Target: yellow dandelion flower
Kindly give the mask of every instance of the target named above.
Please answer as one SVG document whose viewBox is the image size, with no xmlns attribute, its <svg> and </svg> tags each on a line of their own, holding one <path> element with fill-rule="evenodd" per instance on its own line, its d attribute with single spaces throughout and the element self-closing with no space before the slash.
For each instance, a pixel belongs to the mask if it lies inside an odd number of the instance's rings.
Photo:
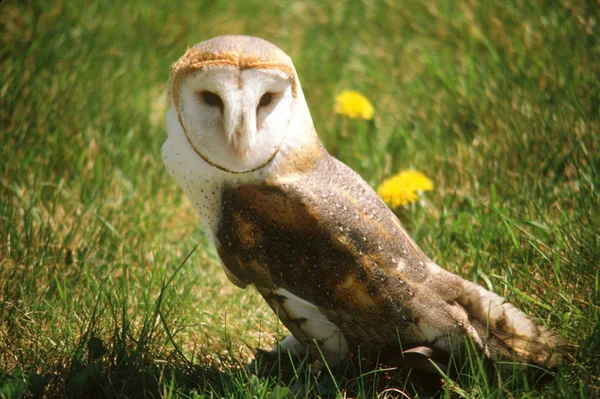
<svg viewBox="0 0 600 399">
<path fill-rule="evenodd" d="M 336 97 L 335 112 L 349 117 L 353 119 L 364 119 L 369 120 L 373 118 L 374 108 L 369 100 L 359 92 L 350 90 L 343 91 Z"/>
<path fill-rule="evenodd" d="M 378 193 L 387 204 L 392 208 L 397 208 L 417 200 L 421 192 L 429 191 L 433 189 L 433 185 L 432 181 L 420 172 L 413 170 L 405 170 L 390 178 L 383 181 L 377 190 Z"/>
</svg>

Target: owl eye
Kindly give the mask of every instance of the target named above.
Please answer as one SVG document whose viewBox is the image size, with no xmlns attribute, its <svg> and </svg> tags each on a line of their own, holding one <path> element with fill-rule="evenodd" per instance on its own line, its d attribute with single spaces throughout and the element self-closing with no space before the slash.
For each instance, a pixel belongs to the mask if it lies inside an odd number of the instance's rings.
<svg viewBox="0 0 600 399">
<path fill-rule="evenodd" d="M 261 107 L 268 106 L 272 101 L 273 96 L 272 93 L 265 93 L 261 98 L 259 102 L 259 107 Z"/>
<path fill-rule="evenodd" d="M 223 103 L 221 98 L 216 94 L 209 91 L 203 91 L 202 94 L 204 101 L 210 106 L 216 107 L 223 108 Z"/>
</svg>

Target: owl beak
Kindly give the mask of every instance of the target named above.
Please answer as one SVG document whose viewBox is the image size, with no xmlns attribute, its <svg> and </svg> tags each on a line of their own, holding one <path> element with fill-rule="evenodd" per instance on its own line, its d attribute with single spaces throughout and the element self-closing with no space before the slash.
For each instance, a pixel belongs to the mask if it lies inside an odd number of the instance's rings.
<svg viewBox="0 0 600 399">
<path fill-rule="evenodd" d="M 243 129 L 239 129 L 234 132 L 232 139 L 232 145 L 234 152 L 236 156 L 239 161 L 244 161 L 247 157 L 249 153 L 250 146 L 249 139 L 247 132 Z"/>
<path fill-rule="evenodd" d="M 246 160 L 250 154 L 256 132 L 256 123 L 253 115 L 249 115 L 242 111 L 239 117 L 234 119 L 235 121 L 230 138 L 230 142 L 234 153 L 238 160 L 241 162 Z"/>
</svg>

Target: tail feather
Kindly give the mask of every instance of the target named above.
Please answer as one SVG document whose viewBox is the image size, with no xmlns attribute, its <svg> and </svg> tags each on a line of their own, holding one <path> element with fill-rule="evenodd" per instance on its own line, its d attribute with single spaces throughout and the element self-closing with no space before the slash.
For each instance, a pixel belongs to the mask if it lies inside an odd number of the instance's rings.
<svg viewBox="0 0 600 399">
<path fill-rule="evenodd" d="M 466 310 L 474 328 L 470 333 L 478 335 L 471 338 L 481 344 L 490 358 L 505 357 L 509 358 L 513 357 L 520 361 L 532 362 L 550 368 L 554 367 L 561 361 L 568 344 L 562 336 L 535 322 L 510 303 L 505 302 L 505 298 L 493 293 L 474 283 L 465 280 L 463 292 L 458 301 Z"/>
</svg>

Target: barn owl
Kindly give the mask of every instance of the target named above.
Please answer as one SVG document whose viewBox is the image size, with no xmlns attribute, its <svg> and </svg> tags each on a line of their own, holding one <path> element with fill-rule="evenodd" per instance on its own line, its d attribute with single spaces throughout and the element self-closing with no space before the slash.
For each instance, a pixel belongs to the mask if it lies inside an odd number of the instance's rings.
<svg viewBox="0 0 600 399">
<path fill-rule="evenodd" d="M 357 350 L 376 350 L 391 354 L 423 347 L 448 352 L 468 336 L 490 359 L 507 358 L 549 367 L 555 366 L 561 357 L 559 348 L 566 346 L 562 337 L 532 320 L 501 297 L 440 267 L 423 253 L 396 217 L 366 182 L 355 172 L 329 154 L 318 138 L 294 67 L 289 57 L 273 44 L 258 38 L 239 36 L 222 36 L 203 42 L 189 49 L 170 69 L 170 107 L 166 115 L 168 137 L 161 150 L 166 167 L 190 199 L 218 252 L 224 271 L 231 282 L 240 287 L 254 286 L 292 334 L 280 343 L 280 349 L 301 355 L 307 351 L 321 355 L 333 365 Z"/>
</svg>

